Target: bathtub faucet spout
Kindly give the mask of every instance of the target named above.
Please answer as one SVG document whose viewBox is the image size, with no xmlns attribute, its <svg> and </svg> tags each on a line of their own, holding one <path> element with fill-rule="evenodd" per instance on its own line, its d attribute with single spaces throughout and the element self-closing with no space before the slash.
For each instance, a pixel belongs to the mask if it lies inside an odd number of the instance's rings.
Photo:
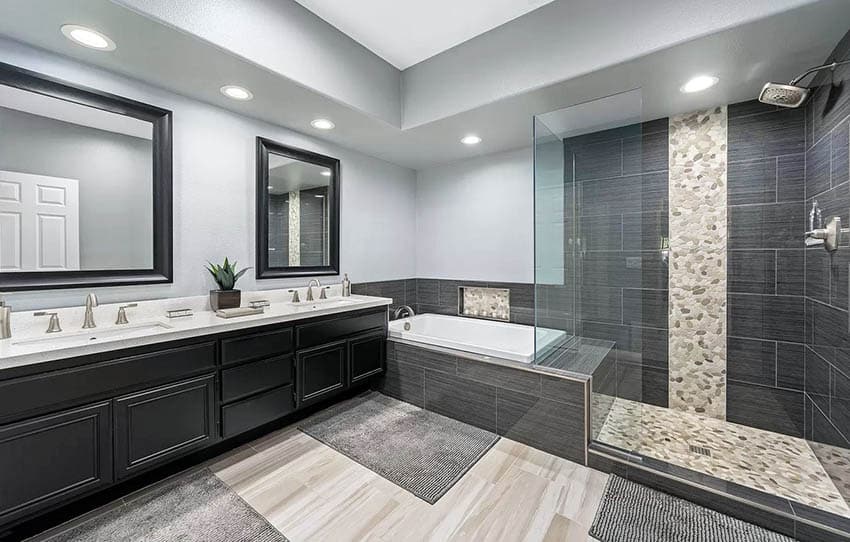
<svg viewBox="0 0 850 542">
<path fill-rule="evenodd" d="M 413 310 L 410 306 L 404 305 L 395 310 L 393 320 L 397 320 L 404 317 L 413 317 L 415 314 Z"/>
</svg>

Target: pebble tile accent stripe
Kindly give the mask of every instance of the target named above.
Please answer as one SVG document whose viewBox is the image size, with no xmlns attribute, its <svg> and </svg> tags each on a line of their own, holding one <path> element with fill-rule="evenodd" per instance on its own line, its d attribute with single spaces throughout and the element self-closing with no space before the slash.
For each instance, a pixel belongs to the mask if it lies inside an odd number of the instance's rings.
<svg viewBox="0 0 850 542">
<path fill-rule="evenodd" d="M 669 408 L 693 412 L 723 420 L 726 415 L 726 310 L 727 288 L 726 268 L 727 222 L 727 108 L 722 107 L 675 116 L 669 118 L 669 189 L 670 211 L 669 308 Z"/>
</svg>

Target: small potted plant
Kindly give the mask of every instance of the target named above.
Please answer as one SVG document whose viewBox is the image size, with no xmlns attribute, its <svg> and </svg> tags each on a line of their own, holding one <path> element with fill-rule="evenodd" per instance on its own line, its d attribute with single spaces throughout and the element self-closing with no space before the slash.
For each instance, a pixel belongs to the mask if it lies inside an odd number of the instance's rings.
<svg viewBox="0 0 850 542">
<path fill-rule="evenodd" d="M 212 276 L 219 288 L 218 290 L 210 290 L 210 303 L 212 310 L 216 311 L 220 309 L 235 308 L 241 306 L 241 291 L 234 289 L 235 285 L 238 280 L 250 267 L 237 272 L 236 267 L 237 263 L 230 264 L 226 257 L 222 266 L 208 262 L 206 269 Z"/>
</svg>

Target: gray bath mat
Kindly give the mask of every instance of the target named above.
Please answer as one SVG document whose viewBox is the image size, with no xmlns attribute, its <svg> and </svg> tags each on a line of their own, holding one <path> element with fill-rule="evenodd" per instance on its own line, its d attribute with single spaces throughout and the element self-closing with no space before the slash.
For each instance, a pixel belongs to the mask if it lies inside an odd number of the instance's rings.
<svg viewBox="0 0 850 542">
<path fill-rule="evenodd" d="M 304 421 L 299 429 L 431 504 L 441 497 L 499 440 L 498 435 L 388 397 L 378 393 L 370 393 L 339 404 Z"/>
<path fill-rule="evenodd" d="M 612 474 L 609 480 L 589 534 L 602 542 L 793 542 L 793 539 L 717 512 L 687 501 L 626 480 Z"/>
<path fill-rule="evenodd" d="M 48 542 L 101 542 L 106 541 L 143 542 L 287 542 L 287 539 L 206 468 L 176 479 L 128 501 L 69 530 L 49 538 Z"/>
</svg>

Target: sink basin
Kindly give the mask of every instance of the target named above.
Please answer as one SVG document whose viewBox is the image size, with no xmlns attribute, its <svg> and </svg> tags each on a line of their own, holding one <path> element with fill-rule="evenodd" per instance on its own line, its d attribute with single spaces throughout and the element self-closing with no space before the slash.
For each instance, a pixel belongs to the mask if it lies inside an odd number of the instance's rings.
<svg viewBox="0 0 850 542">
<path fill-rule="evenodd" d="M 153 332 L 171 329 L 170 325 L 160 322 L 142 322 L 134 324 L 129 324 L 118 327 L 114 327 L 73 332 L 62 332 L 29 339 L 24 339 L 17 341 L 13 341 L 13 345 L 23 346 L 50 345 L 63 346 L 88 344 L 109 339 L 122 339 L 146 336 Z"/>
<path fill-rule="evenodd" d="M 304 301 L 297 303 L 290 303 L 287 305 L 299 311 L 304 311 L 319 310 L 331 308 L 347 306 L 359 303 L 359 301 L 345 298 L 331 298 L 331 299 L 308 301 Z"/>
</svg>

